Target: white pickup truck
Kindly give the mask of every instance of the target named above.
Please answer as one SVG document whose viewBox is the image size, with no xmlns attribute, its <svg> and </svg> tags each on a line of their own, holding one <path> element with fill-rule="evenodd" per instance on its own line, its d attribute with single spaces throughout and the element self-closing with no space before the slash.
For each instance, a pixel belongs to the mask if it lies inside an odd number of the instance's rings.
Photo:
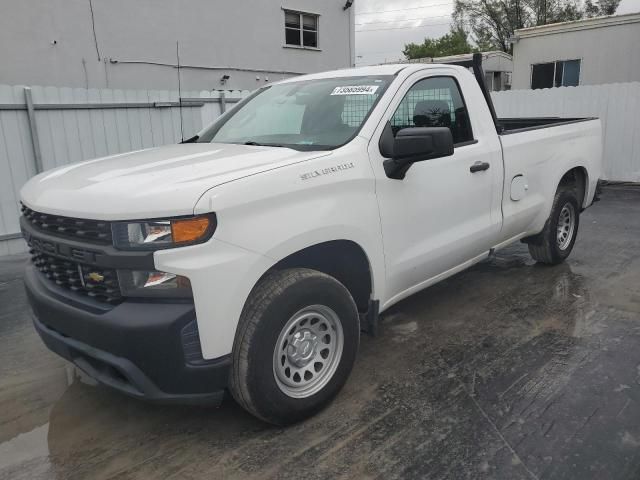
<svg viewBox="0 0 640 480">
<path fill-rule="evenodd" d="M 197 404 L 219 403 L 226 389 L 246 409 L 266 421 L 283 425 L 308 417 L 326 405 L 341 389 L 353 367 L 362 331 L 375 331 L 378 315 L 401 300 L 488 257 L 492 251 L 518 241 L 526 242 L 535 261 L 552 265 L 563 261 L 574 247 L 581 211 L 593 203 L 601 167 L 601 126 L 598 119 L 523 118 L 497 119 L 476 57 L 472 71 L 461 66 L 425 64 L 375 66 L 308 75 L 279 82 L 257 90 L 197 136 L 181 144 L 132 152 L 61 167 L 36 176 L 23 187 L 21 227 L 33 257 L 24 277 L 36 328 L 47 346 L 101 382 L 140 399 Z"/>
</svg>

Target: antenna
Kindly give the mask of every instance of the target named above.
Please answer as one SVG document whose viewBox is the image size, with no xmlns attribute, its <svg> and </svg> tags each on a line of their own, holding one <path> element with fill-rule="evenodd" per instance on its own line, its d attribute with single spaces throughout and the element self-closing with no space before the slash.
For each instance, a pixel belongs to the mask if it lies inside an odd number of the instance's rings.
<svg viewBox="0 0 640 480">
<path fill-rule="evenodd" d="M 181 136 L 181 143 L 184 143 L 184 136 L 183 119 L 182 102 L 181 87 L 180 64 L 179 43 L 180 42 L 176 41 L 176 51 L 177 63 L 178 83 L 179 105 L 180 122 Z"/>
</svg>

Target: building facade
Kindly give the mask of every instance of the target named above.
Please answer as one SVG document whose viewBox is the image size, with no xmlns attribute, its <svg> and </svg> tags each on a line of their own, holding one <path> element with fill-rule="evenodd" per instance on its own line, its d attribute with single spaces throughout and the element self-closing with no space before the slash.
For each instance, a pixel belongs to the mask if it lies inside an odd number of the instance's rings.
<svg viewBox="0 0 640 480">
<path fill-rule="evenodd" d="M 640 13 L 595 18 L 516 30 L 513 40 L 513 70 L 512 89 L 530 89 L 640 81 L 640 55 L 637 50 L 640 45 Z"/>
<path fill-rule="evenodd" d="M 178 57 L 179 59 L 181 88 L 187 90 L 240 89 L 252 90 L 269 82 L 301 74 L 347 67 L 354 65 L 354 8 L 343 0 L 285 0 L 281 2 L 242 0 L 227 2 L 201 0 L 0 0 L 0 84 L 16 84 L 92 88 L 141 89 L 178 89 Z"/>
</svg>

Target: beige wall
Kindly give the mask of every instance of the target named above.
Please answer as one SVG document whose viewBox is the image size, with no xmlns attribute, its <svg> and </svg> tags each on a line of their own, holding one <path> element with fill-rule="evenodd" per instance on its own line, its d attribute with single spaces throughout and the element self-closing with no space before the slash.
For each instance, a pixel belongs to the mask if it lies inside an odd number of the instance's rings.
<svg viewBox="0 0 640 480">
<path fill-rule="evenodd" d="M 531 64 L 558 60 L 581 59 L 580 85 L 592 85 L 621 82 L 640 81 L 640 21 L 637 22 L 620 25 L 610 25 L 596 28 L 528 37 L 522 37 L 514 45 L 512 89 L 530 89 Z"/>
</svg>

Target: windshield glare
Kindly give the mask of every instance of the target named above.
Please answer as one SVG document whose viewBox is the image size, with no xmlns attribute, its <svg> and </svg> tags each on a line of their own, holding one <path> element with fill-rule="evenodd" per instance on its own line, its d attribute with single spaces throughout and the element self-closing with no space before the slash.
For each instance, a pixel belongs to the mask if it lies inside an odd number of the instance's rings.
<svg viewBox="0 0 640 480">
<path fill-rule="evenodd" d="M 200 136 L 198 141 L 206 142 L 281 146 L 305 150 L 332 149 L 343 145 L 355 137 L 376 102 L 384 92 L 393 77 L 385 76 L 360 77 L 322 79 L 279 84 L 264 88 L 233 111 L 216 122 Z"/>
</svg>

